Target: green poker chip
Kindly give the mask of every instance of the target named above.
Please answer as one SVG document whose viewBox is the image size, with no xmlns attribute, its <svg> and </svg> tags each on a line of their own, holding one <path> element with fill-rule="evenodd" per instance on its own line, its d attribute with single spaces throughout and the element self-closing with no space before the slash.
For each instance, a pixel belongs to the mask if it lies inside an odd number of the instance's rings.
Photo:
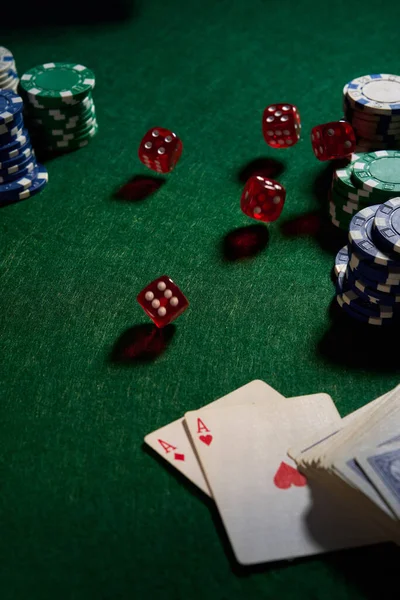
<svg viewBox="0 0 400 600">
<path fill-rule="evenodd" d="M 83 118 L 94 110 L 94 104 L 92 99 L 89 103 L 82 102 L 72 108 L 75 110 L 49 109 L 39 109 L 29 106 L 25 106 L 25 113 L 27 118 L 38 119 L 49 124 L 64 122 L 70 120 L 74 120 Z"/>
<path fill-rule="evenodd" d="M 335 182 L 333 182 L 331 190 L 331 196 L 336 205 L 344 208 L 345 212 L 349 212 L 353 214 L 359 210 L 363 208 L 371 205 L 371 201 L 370 196 L 367 197 L 357 196 L 351 193 L 347 194 L 340 188 L 336 187 Z"/>
<path fill-rule="evenodd" d="M 95 85 L 95 77 L 93 72 L 82 65 L 70 63 L 48 63 L 33 68 L 27 71 L 20 79 L 20 87 L 27 96 L 29 101 L 40 106 L 49 107 L 57 107 L 70 104 L 81 100 L 91 92 Z"/>
<path fill-rule="evenodd" d="M 357 187 L 370 193 L 372 205 L 372 198 L 378 202 L 379 200 L 383 201 L 400 193 L 400 151 L 394 150 L 381 150 L 375 152 L 365 153 L 361 158 L 352 165 L 352 178 Z"/>
<path fill-rule="evenodd" d="M 338 227 L 344 230 L 348 231 L 352 216 L 344 211 L 333 202 L 332 198 L 329 203 L 329 215 L 332 221 Z"/>
<path fill-rule="evenodd" d="M 349 216 L 352 216 L 364 207 L 361 205 L 352 203 L 352 202 L 338 195 L 331 191 L 331 200 L 334 204 L 337 210 L 344 213 Z"/>
<path fill-rule="evenodd" d="M 49 132 L 50 136 L 56 140 L 67 140 L 78 139 L 86 136 L 87 133 L 95 127 L 97 126 L 97 122 L 95 118 L 94 118 L 89 121 L 83 125 L 78 128 L 65 130 L 66 129 L 54 129 Z"/>
<path fill-rule="evenodd" d="M 333 179 L 332 184 L 335 189 L 355 202 L 367 202 L 370 195 L 370 193 L 365 190 L 357 188 L 357 187 L 352 180 L 353 164 L 361 159 L 362 155 L 360 154 L 353 154 L 354 160 L 347 166 L 336 170 L 333 175 Z"/>
<path fill-rule="evenodd" d="M 78 129 L 83 127 L 96 118 L 96 112 L 93 106 L 93 108 L 86 112 L 81 116 L 68 119 L 57 119 L 59 120 L 50 119 L 40 116 L 37 118 L 32 118 L 31 121 L 36 125 L 43 126 L 47 131 L 58 130 L 62 130 L 68 132 L 69 130 Z"/>
<path fill-rule="evenodd" d="M 53 151 L 74 150 L 84 146 L 97 134 L 98 130 L 98 126 L 97 124 L 94 126 L 83 135 L 76 138 L 69 139 L 65 139 L 53 140 L 50 146 L 49 144 L 49 149 Z"/>
</svg>

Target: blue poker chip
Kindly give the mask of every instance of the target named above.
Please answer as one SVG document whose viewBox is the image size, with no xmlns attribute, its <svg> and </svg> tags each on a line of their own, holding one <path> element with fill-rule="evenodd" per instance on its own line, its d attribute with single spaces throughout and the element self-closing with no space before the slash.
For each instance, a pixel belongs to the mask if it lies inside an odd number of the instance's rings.
<svg viewBox="0 0 400 600">
<path fill-rule="evenodd" d="M 395 286 L 400 284 L 400 264 L 398 267 L 394 266 L 388 267 L 376 265 L 376 264 L 363 258 L 352 249 L 349 254 L 349 265 L 352 270 L 360 274 L 362 278 L 366 278 L 384 285 L 393 285 Z"/>
<path fill-rule="evenodd" d="M 365 208 L 356 213 L 351 220 L 349 230 L 349 242 L 351 246 L 358 254 L 379 265 L 388 266 L 396 266 L 397 262 L 386 254 L 378 249 L 373 240 L 372 235 L 372 227 L 376 213 L 380 205 L 374 205 Z"/>
<path fill-rule="evenodd" d="M 334 271 L 337 277 L 341 273 L 345 273 L 349 260 L 349 255 L 348 246 L 346 245 L 338 252 L 335 258 L 335 262 Z"/>
<path fill-rule="evenodd" d="M 357 278 L 351 270 L 347 270 L 345 276 L 345 289 L 351 289 L 356 292 L 358 296 L 371 303 L 377 305 L 392 306 L 400 303 L 400 294 L 385 293 L 377 290 L 369 288 L 362 279 Z M 400 307 L 397 307 L 398 310 Z"/>
<path fill-rule="evenodd" d="M 367 288 L 388 294 L 392 294 L 396 295 L 400 294 L 400 282 L 393 284 L 387 284 L 372 280 L 365 276 L 365 274 L 356 269 L 352 269 L 351 261 L 349 261 L 348 270 L 348 275 L 353 277 L 356 280 L 360 280 Z"/>
<path fill-rule="evenodd" d="M 18 198 L 21 193 L 32 185 L 34 180 L 37 176 L 38 172 L 38 168 L 35 168 L 29 175 L 19 178 L 15 180 L 4 184 L 0 184 L 0 203 L 8 200 L 14 198 Z"/>
<path fill-rule="evenodd" d="M 22 127 L 23 127 L 23 118 L 22 114 L 18 114 L 13 121 L 10 121 L 6 123 L 2 124 L 0 124 L 0 137 L 3 135 L 14 135 L 15 131 L 16 131 Z"/>
<path fill-rule="evenodd" d="M 36 161 L 35 156 L 32 156 L 28 159 L 27 159 L 23 165 L 19 167 L 17 171 L 13 171 L 6 173 L 2 174 L 0 171 L 0 185 L 20 179 L 25 176 L 33 172 L 36 167 Z"/>
<path fill-rule="evenodd" d="M 21 97 L 13 91 L 4 89 L 0 89 L 0 124 L 4 124 L 13 121 L 17 115 L 19 115 L 22 111 L 23 105 L 23 101 Z"/>
<path fill-rule="evenodd" d="M 0 168 L 0 177 L 3 177 L 21 170 L 25 168 L 28 163 L 35 159 L 35 154 L 33 150 L 32 149 L 31 153 L 26 156 L 25 156 L 24 160 L 21 161 L 3 168 Z"/>
<path fill-rule="evenodd" d="M 0 171 L 7 170 L 15 166 L 21 165 L 25 160 L 34 155 L 33 147 L 29 144 L 26 144 L 26 147 L 22 149 L 20 153 L 15 155 L 15 156 L 6 160 L 0 160 Z"/>
<path fill-rule="evenodd" d="M 7 187 L 0 185 L 0 205 L 5 205 L 29 198 L 39 193 L 47 185 L 48 179 L 48 174 L 46 169 L 43 165 L 38 164 L 34 170 L 35 171 L 23 179 L 27 181 L 19 180 L 22 183 L 17 187 L 17 182 L 13 182 L 14 188 L 9 187 L 7 190 L 2 191 L 2 187 Z M 6 186 L 11 186 L 12 184 L 8 184 Z"/>
<path fill-rule="evenodd" d="M 0 161 L 4 160 L 8 160 L 17 156 L 29 143 L 30 146 L 30 140 L 28 132 L 26 129 L 22 129 L 22 134 L 10 143 L 0 147 Z"/>
<path fill-rule="evenodd" d="M 336 295 L 336 299 L 339 305 L 349 316 L 358 321 L 368 324 L 378 326 L 382 326 L 391 323 L 391 319 L 385 319 L 377 317 L 370 317 L 362 314 L 354 310 L 351 306 L 344 302 L 344 301 L 340 295 Z"/>
<path fill-rule="evenodd" d="M 400 197 L 396 197 L 387 201 L 379 206 L 374 219 L 374 226 L 373 233 L 376 238 L 382 245 L 388 251 L 397 255 L 397 259 L 400 264 Z"/>
<path fill-rule="evenodd" d="M 22 133 L 22 126 L 18 127 L 16 127 L 10 130 L 10 132 L 6 134 L 0 134 L 0 147 L 7 145 L 12 142 L 16 140 Z"/>
<path fill-rule="evenodd" d="M 392 306 L 387 306 L 379 304 L 373 303 L 359 295 L 355 289 L 350 286 L 349 282 L 344 273 L 340 273 L 337 282 L 336 287 L 337 295 L 356 312 L 368 317 L 387 318 L 393 318 L 394 314 Z"/>
</svg>

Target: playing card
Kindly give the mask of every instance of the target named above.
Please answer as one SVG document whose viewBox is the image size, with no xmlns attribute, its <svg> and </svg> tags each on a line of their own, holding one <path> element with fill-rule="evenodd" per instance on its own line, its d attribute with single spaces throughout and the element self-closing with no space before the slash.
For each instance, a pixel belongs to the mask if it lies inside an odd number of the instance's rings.
<svg viewBox="0 0 400 600">
<path fill-rule="evenodd" d="M 297 464 L 308 464 L 314 461 L 322 462 L 322 457 L 334 447 L 340 443 L 340 440 L 345 436 L 344 430 L 349 427 L 354 427 L 380 406 L 392 393 L 394 390 L 391 391 L 363 406 L 341 419 L 339 427 L 334 427 L 328 426 L 322 430 L 318 431 L 317 434 L 305 440 L 301 439 L 296 441 L 296 444 L 291 446 L 288 451 L 289 456 L 296 460 Z M 336 435 L 343 431 L 342 435 Z"/>
<path fill-rule="evenodd" d="M 340 417 L 330 397 L 325 394 L 316 394 L 269 405 L 261 404 L 251 406 L 213 407 L 209 409 L 186 413 L 185 419 L 212 493 L 237 559 L 242 564 L 246 565 L 313 554 L 335 549 L 366 544 L 383 538 L 378 531 L 366 530 L 365 525 L 358 523 L 356 515 L 344 513 L 332 500 L 315 487 L 311 488 L 304 477 L 298 472 L 294 463 L 287 455 L 287 448 L 299 437 L 309 436 L 330 424 L 337 427 L 340 423 Z"/>
<path fill-rule="evenodd" d="M 376 489 L 372 486 L 369 480 L 354 460 L 356 455 L 390 442 L 397 435 L 399 430 L 398 426 L 399 420 L 395 415 L 400 415 L 400 392 L 396 387 L 377 408 L 366 415 L 368 415 L 353 433 L 336 451 L 333 455 L 331 461 L 333 469 L 340 477 L 344 478 L 359 489 L 385 512 L 392 517 L 392 513 L 377 493 Z"/>
<path fill-rule="evenodd" d="M 147 435 L 144 439 L 145 443 L 166 460 L 206 494 L 211 495 L 201 469 L 183 425 L 183 417 L 169 424 Z M 283 396 L 266 383 L 260 380 L 255 380 L 203 407 L 204 411 L 215 406 L 232 406 L 242 404 L 272 403 L 284 400 Z"/>
<path fill-rule="evenodd" d="M 370 449 L 359 454 L 356 457 L 357 462 L 367 476 L 398 519 L 400 519 L 400 440 L 384 445 L 380 448 Z"/>
</svg>

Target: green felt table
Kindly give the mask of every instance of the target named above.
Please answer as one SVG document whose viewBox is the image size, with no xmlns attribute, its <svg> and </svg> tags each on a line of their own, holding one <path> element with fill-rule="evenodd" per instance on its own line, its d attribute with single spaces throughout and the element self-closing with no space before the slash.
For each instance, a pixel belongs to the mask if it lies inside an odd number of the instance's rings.
<svg viewBox="0 0 400 600">
<path fill-rule="evenodd" d="M 398 383 L 398 356 L 393 349 L 395 331 L 380 332 L 337 317 L 329 308 L 335 292 L 330 276 L 335 254 L 344 240 L 324 218 L 330 167 L 314 158 L 308 136 L 313 125 L 341 117 L 341 89 L 349 79 L 371 72 L 400 73 L 397 48 L 400 7 L 345 2 L 279 1 L 151 0 L 139 3 L 120 17 L 114 5 L 101 19 L 93 7 L 80 22 L 85 3 L 61 3 L 50 13 L 30 6 L 30 18 L 22 19 L 22 10 L 13 8 L 14 19 L 2 23 L 1 44 L 12 49 L 20 73 L 37 64 L 54 61 L 80 62 L 96 72 L 95 102 L 101 131 L 86 149 L 47 161 L 49 183 L 43 194 L 0 210 L 1 243 L 0 594 L 1 600 L 250 599 L 333 599 L 390 598 L 400 556 L 388 545 L 242 570 L 234 562 L 213 504 L 142 446 L 145 434 L 259 377 L 288 397 L 323 391 L 331 394 L 342 416 L 389 390 Z M 190 308 L 161 339 L 153 356 L 139 354 L 149 321 L 135 299 L 139 290 L 162 273 L 174 279 L 190 300 Z M 155 192 L 139 200 L 128 183 L 153 174 L 138 161 L 137 150 L 142 135 L 153 125 L 173 128 L 184 142 L 181 162 Z M 287 187 L 287 200 L 279 221 L 268 225 L 256 225 L 240 211 L 239 200 L 245 178 L 262 165 Z M 261 114 L 267 103 L 294 102 L 302 113 L 303 137 L 295 147 L 280 151 L 268 148 L 261 135 Z M 250 235 L 259 241 L 258 253 L 240 260 L 232 245 Z"/>
</svg>

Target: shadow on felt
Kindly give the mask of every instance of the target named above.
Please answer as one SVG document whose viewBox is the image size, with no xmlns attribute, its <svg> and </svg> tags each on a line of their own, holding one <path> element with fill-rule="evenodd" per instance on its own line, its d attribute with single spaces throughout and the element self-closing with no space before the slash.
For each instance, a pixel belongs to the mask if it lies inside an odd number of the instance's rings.
<svg viewBox="0 0 400 600">
<path fill-rule="evenodd" d="M 147 176 L 135 175 L 118 189 L 113 193 L 113 198 L 122 202 L 135 202 L 144 200 L 156 192 L 166 183 L 166 179 L 161 177 Z"/>
<path fill-rule="evenodd" d="M 329 162 L 321 172 L 317 176 L 312 187 L 312 194 L 318 205 L 317 209 L 282 222 L 280 226 L 282 234 L 286 237 L 292 238 L 304 236 L 310 236 L 314 238 L 323 250 L 331 254 L 335 255 L 341 247 L 347 243 L 347 232 L 336 227 L 331 223 L 328 214 L 328 206 L 329 202 L 328 197 L 334 171 L 343 164 L 338 161 L 333 162 Z"/>
<path fill-rule="evenodd" d="M 122 333 L 115 343 L 109 355 L 108 360 L 111 364 L 133 365 L 139 363 L 146 363 L 153 362 L 164 353 L 176 332 L 176 326 L 171 324 L 161 329 L 152 324 L 140 324 L 129 328 Z"/>
<path fill-rule="evenodd" d="M 275 179 L 281 175 L 285 167 L 283 163 L 275 158 L 263 157 L 258 157 L 248 162 L 239 169 L 235 177 L 240 183 L 245 184 L 250 177 L 254 175 L 259 175 L 268 178 Z"/>
<path fill-rule="evenodd" d="M 329 329 L 324 333 L 317 346 L 317 353 L 322 357 L 330 362 L 350 368 L 355 368 L 375 372 L 400 373 L 400 364 L 398 356 L 398 342 L 400 335 L 400 323 L 392 320 L 388 325 L 376 326 L 357 321 L 349 316 L 340 308 L 334 298 L 329 309 L 331 322 Z"/>
<path fill-rule="evenodd" d="M 351 550 L 334 553 L 327 555 L 326 561 L 329 566 L 362 592 L 366 600 L 382 600 L 388 598 L 393 598 L 393 590 L 398 589 L 398 569 L 400 558 L 400 549 L 393 544 L 387 543 L 370 546 L 351 551 Z"/>
<path fill-rule="evenodd" d="M 400 554 L 399 548 L 392 542 L 366 545 L 355 548 L 349 548 L 327 553 L 324 559 L 331 568 L 339 572 L 353 585 L 357 586 L 369 600 L 375 600 L 392 597 L 391 592 L 396 587 Z M 328 548 L 343 536 L 343 530 L 355 533 L 356 539 L 348 538 L 349 543 L 356 543 L 357 539 L 369 539 L 364 536 L 364 524 L 359 520 L 358 527 L 360 528 L 358 533 L 351 512 L 348 513 L 348 522 L 346 526 L 346 514 L 342 509 L 346 510 L 345 502 L 335 501 L 331 502 L 328 489 L 308 479 L 308 483 L 312 496 L 312 505 L 306 517 L 307 526 L 311 536 L 320 544 L 321 548 Z M 357 496 L 363 494 L 350 489 L 350 496 L 347 492 L 347 500 L 351 505 L 350 510 L 357 510 Z M 321 518 L 328 527 L 321 530 Z M 371 501 L 371 507 L 376 507 Z M 368 528 L 368 520 L 365 524 Z"/>
<path fill-rule="evenodd" d="M 253 257 L 258 254 L 268 246 L 269 242 L 269 232 L 266 224 L 254 224 L 238 228 L 231 231 L 223 237 L 221 245 L 221 252 L 224 260 L 231 262 Z"/>
</svg>

